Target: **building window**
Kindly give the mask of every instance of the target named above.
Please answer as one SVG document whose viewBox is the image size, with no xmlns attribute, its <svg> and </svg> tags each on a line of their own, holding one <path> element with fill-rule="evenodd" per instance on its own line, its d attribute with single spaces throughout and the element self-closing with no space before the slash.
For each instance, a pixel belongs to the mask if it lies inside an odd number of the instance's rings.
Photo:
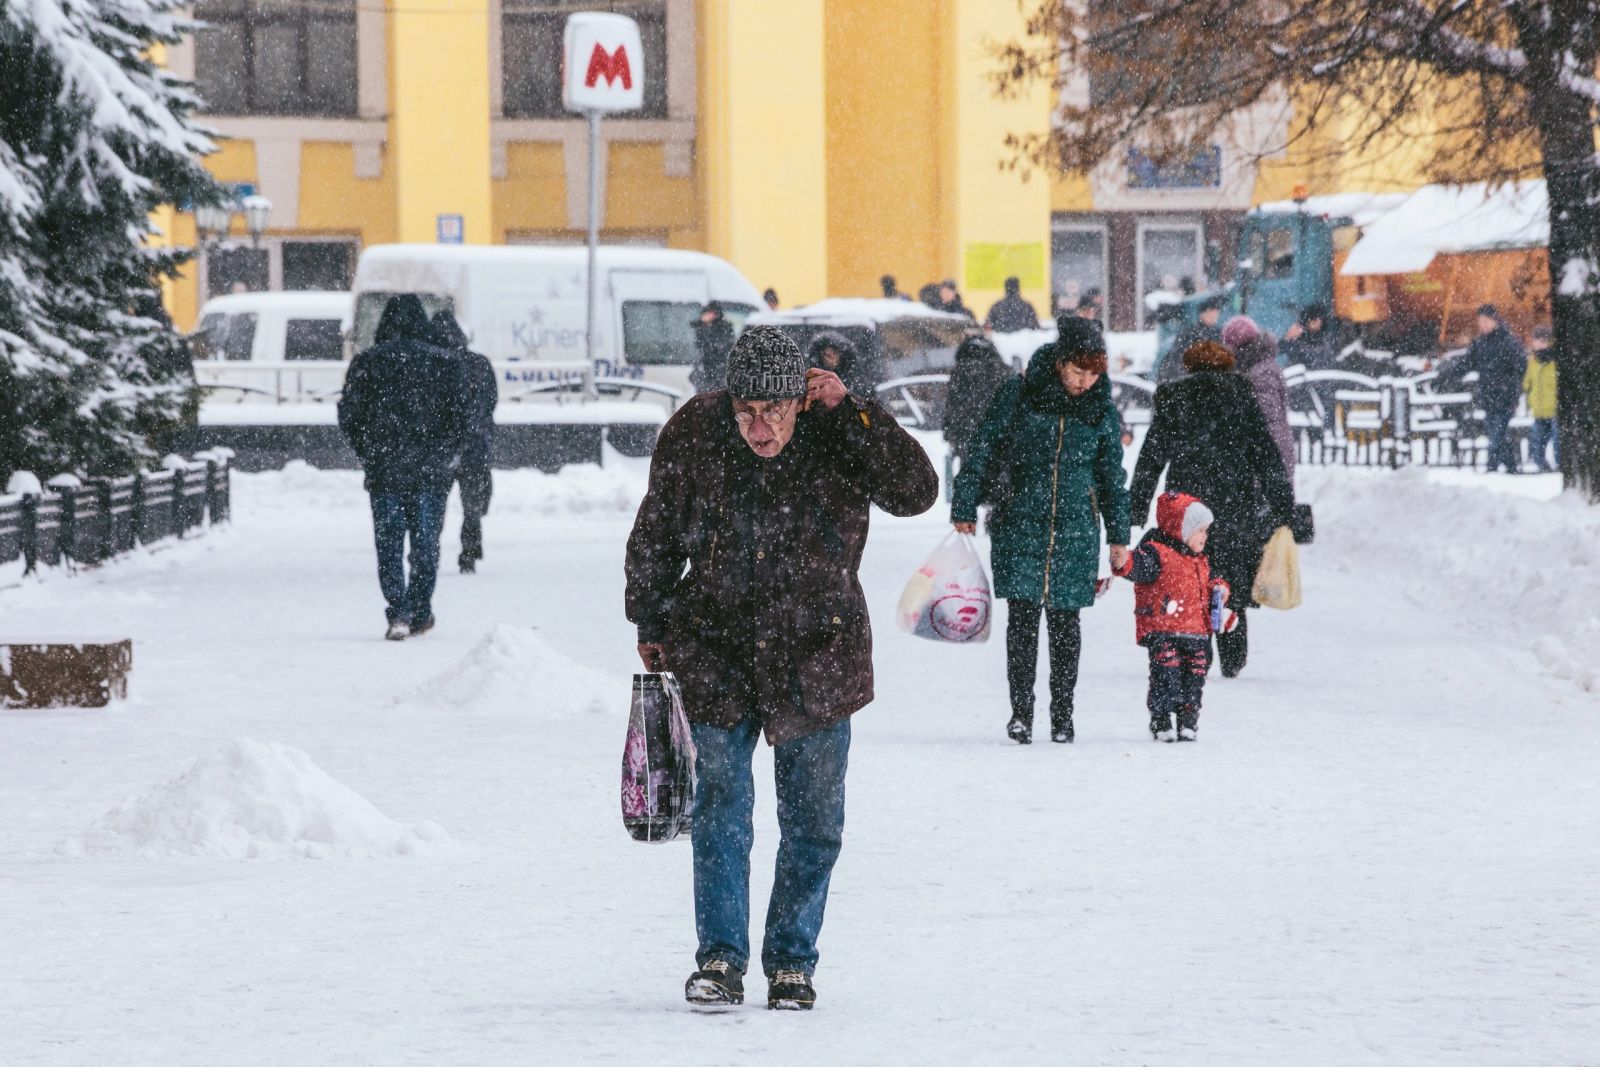
<svg viewBox="0 0 1600 1067">
<path fill-rule="evenodd" d="M 1103 307 L 1107 282 L 1107 234 L 1105 226 L 1096 224 L 1056 224 L 1052 234 L 1051 271 L 1054 307 L 1051 312 L 1072 312 L 1092 290 L 1098 291 Z"/>
<path fill-rule="evenodd" d="M 195 81 L 207 112 L 228 115 L 356 115 L 358 97 L 356 0 L 206 0 L 196 5 L 195 15 L 204 25 L 195 38 Z"/>
<path fill-rule="evenodd" d="M 1152 292 L 1161 291 L 1177 294 L 1204 286 L 1201 226 L 1197 223 L 1141 223 L 1138 230 L 1137 260 L 1139 301 L 1138 306 L 1139 329 L 1147 329 L 1152 310 L 1146 299 Z"/>
<path fill-rule="evenodd" d="M 575 2 L 571 0 L 502 0 L 502 110 L 507 116 L 530 118 L 565 118 L 573 116 L 562 105 L 562 53 L 565 22 L 570 14 L 588 11 L 606 11 L 631 17 L 638 23 L 645 57 L 644 102 L 642 110 L 631 114 L 649 118 L 668 117 L 666 0 L 626 0 Z"/>
</svg>

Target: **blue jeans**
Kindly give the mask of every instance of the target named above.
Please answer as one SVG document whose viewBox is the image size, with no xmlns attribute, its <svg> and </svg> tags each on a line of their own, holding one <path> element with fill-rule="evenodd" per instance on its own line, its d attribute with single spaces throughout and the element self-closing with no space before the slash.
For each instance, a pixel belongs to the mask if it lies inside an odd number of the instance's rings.
<svg viewBox="0 0 1600 1067">
<path fill-rule="evenodd" d="M 797 969 L 813 975 L 818 958 L 816 943 L 823 921 L 831 874 L 842 844 L 845 781 L 850 735 L 849 719 L 834 726 L 775 747 L 774 753 L 780 842 L 762 952 L 763 971 L 769 976 L 781 969 Z M 698 754 L 692 833 L 698 966 L 715 957 L 747 971 L 749 959 L 749 877 L 753 830 L 754 786 L 751 768 L 753 751 L 762 733 L 759 721 L 752 715 L 730 729 L 694 724 L 692 730 Z"/>
<path fill-rule="evenodd" d="M 1529 437 L 1531 458 L 1541 471 L 1551 468 L 1547 460 L 1547 448 L 1554 448 L 1555 465 L 1559 467 L 1560 455 L 1559 435 L 1555 418 L 1545 419 L 1536 418 L 1533 421 Z"/>
<path fill-rule="evenodd" d="M 1513 408 L 1485 410 L 1484 427 L 1488 442 L 1488 449 L 1486 471 L 1491 472 L 1503 465 L 1508 473 L 1516 473 L 1520 466 L 1509 430 L 1509 422 L 1514 410 Z"/>
<path fill-rule="evenodd" d="M 448 492 L 400 492 L 374 491 L 370 495 L 374 524 L 380 586 L 388 605 L 386 615 L 389 622 L 402 621 L 415 625 L 432 620 L 431 599 L 436 585 L 442 531 Z M 410 577 L 407 581 L 405 543 L 410 536 Z"/>
</svg>

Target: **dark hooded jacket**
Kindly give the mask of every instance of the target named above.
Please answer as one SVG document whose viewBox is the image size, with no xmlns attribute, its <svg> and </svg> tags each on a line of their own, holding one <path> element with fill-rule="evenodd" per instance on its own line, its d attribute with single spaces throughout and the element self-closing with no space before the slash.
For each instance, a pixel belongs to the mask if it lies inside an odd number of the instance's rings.
<svg viewBox="0 0 1600 1067">
<path fill-rule="evenodd" d="M 1266 541 L 1277 527 L 1289 525 L 1293 511 L 1293 490 L 1248 380 L 1234 371 L 1199 369 L 1180 380 L 1157 387 L 1151 425 L 1139 455 L 1130 493 L 1133 519 L 1143 525 L 1162 472 L 1166 473 L 1166 489 L 1192 495 L 1207 505 L 1216 516 L 1206 549 L 1214 575 L 1228 583 L 1233 593 L 1229 604 L 1236 610 L 1246 608 Z"/>
<path fill-rule="evenodd" d="M 957 457 L 965 456 L 990 404 L 1003 384 L 1017 376 L 991 342 L 984 337 L 968 337 L 958 348 L 955 355 L 955 366 L 949 378 L 943 422 L 943 436 Z"/>
<path fill-rule="evenodd" d="M 1461 374 L 1478 372 L 1477 392 L 1480 404 L 1488 411 L 1510 411 L 1517 405 L 1527 364 L 1526 352 L 1522 344 L 1501 321 L 1495 330 L 1474 338 L 1462 359 L 1459 368 Z"/>
<path fill-rule="evenodd" d="M 696 363 L 690 374 L 691 384 L 698 394 L 726 388 L 728 360 L 735 340 L 732 324 L 728 322 L 720 305 L 713 302 L 708 308 L 715 311 L 716 317 L 708 323 L 698 319 L 692 324 L 697 351 Z"/>
<path fill-rule="evenodd" d="M 1298 319 L 1301 329 L 1299 337 L 1281 342 L 1280 350 L 1287 366 L 1299 365 L 1309 371 L 1332 369 L 1337 359 L 1332 337 L 1329 332 L 1329 322 L 1326 311 L 1321 306 L 1303 309 Z M 1321 321 L 1322 327 L 1314 332 L 1308 324 L 1312 321 Z"/>
<path fill-rule="evenodd" d="M 1099 567 L 1102 523 L 1108 543 L 1126 545 L 1129 537 L 1129 514 L 1119 415 L 1113 402 L 1109 379 L 1102 375 L 1093 387 L 1075 398 L 1067 393 L 1056 368 L 1056 346 L 1044 345 L 1034 354 L 1023 377 L 1006 382 L 996 394 L 970 447 L 955 483 L 951 516 L 953 522 L 975 522 L 979 500 L 992 462 L 1010 461 L 1012 496 L 991 515 L 993 578 L 996 597 L 1044 603 L 1050 610 L 1074 610 L 1092 606 Z"/>
<path fill-rule="evenodd" d="M 469 441 L 462 457 L 462 467 L 487 467 L 490 462 L 494 432 L 494 413 L 498 399 L 498 381 L 493 366 L 487 357 L 470 349 L 468 340 L 454 315 L 448 309 L 435 314 L 431 322 L 434 344 L 454 353 L 461 364 L 469 434 Z"/>
<path fill-rule="evenodd" d="M 771 460 L 757 456 L 740 437 L 726 391 L 693 397 L 668 420 L 656 444 L 648 487 L 627 545 L 626 610 L 641 643 L 663 644 L 667 669 L 677 674 L 691 721 L 730 729 L 749 713 L 761 718 L 769 742 L 779 744 L 836 724 L 867 705 L 874 697 L 871 627 L 858 573 L 873 504 L 896 517 L 919 514 L 932 506 L 938 496 L 938 478 L 921 446 L 877 402 L 850 397 L 831 410 L 818 407 L 798 416 L 794 438 Z"/>
<path fill-rule="evenodd" d="M 839 367 L 834 370 L 849 391 L 860 394 L 864 383 L 860 381 L 860 370 L 858 354 L 853 343 L 845 335 L 832 331 L 824 331 L 813 338 L 808 349 L 808 367 L 829 369 L 823 361 L 823 351 L 831 347 L 840 355 Z"/>
<path fill-rule="evenodd" d="M 991 306 L 984 324 L 997 332 L 1006 333 L 1029 329 L 1040 329 L 1040 323 L 1034 307 L 1018 293 L 1009 293 Z"/>
<path fill-rule="evenodd" d="M 432 328 L 419 297 L 407 293 L 389 299 L 379 323 L 374 345 L 356 356 L 349 367 L 338 409 L 339 428 L 364 465 L 366 486 L 370 492 L 448 492 L 469 436 L 468 406 L 460 360 L 434 343 Z"/>
</svg>

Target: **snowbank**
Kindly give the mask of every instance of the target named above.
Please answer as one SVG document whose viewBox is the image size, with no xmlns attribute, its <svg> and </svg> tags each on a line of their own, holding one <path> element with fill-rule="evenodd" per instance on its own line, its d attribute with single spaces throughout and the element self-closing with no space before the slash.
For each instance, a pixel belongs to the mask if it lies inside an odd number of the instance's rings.
<svg viewBox="0 0 1600 1067">
<path fill-rule="evenodd" d="M 1543 669 L 1590 692 L 1600 692 L 1600 509 L 1587 506 L 1571 493 L 1548 501 L 1489 491 L 1485 485 L 1441 484 L 1440 477 L 1420 469 L 1392 472 L 1320 471 L 1300 468 L 1301 497 L 1315 502 L 1319 539 L 1311 554 L 1328 553 L 1339 570 L 1382 571 L 1396 590 L 1439 615 L 1499 638 L 1504 647 L 1528 649 Z"/>
<path fill-rule="evenodd" d="M 1421 272 L 1440 254 L 1541 247 L 1548 243 L 1548 203 L 1543 180 L 1528 180 L 1496 188 L 1481 182 L 1462 186 L 1428 185 L 1414 192 L 1402 204 L 1367 225 L 1340 270 L 1343 277 Z"/>
<path fill-rule="evenodd" d="M 303 751 L 278 743 L 239 739 L 193 764 L 187 771 L 146 794 L 127 801 L 96 822 L 84 835 L 63 842 L 59 851 L 69 855 L 195 856 L 240 859 L 303 857 L 418 855 L 452 850 L 452 843 L 443 829 L 429 820 L 408 826 L 392 821 L 364 798 L 328 775 Z"/>
<path fill-rule="evenodd" d="M 502 623 L 485 635 L 471 651 L 453 666 L 408 695 L 398 698 L 397 703 L 434 705 L 481 712 L 551 716 L 598 712 L 611 708 L 626 712 L 629 696 L 626 681 L 577 663 L 548 646 L 534 629 Z"/>
</svg>

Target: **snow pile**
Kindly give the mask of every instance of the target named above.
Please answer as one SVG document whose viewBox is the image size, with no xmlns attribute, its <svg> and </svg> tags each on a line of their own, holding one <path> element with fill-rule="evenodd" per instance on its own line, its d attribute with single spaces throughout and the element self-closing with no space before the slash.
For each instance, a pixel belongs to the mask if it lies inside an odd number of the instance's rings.
<svg viewBox="0 0 1600 1067">
<path fill-rule="evenodd" d="M 1340 571 L 1379 571 L 1404 595 L 1438 615 L 1498 637 L 1503 647 L 1528 649 L 1546 671 L 1592 692 L 1600 692 L 1600 509 L 1587 506 L 1572 493 L 1547 501 L 1488 491 L 1486 485 L 1459 485 L 1420 469 L 1392 472 L 1319 471 L 1301 468 L 1301 497 L 1315 502 L 1319 538 L 1308 559 L 1329 558 Z"/>
<path fill-rule="evenodd" d="M 443 828 L 427 820 L 408 827 L 388 818 L 371 803 L 321 770 L 304 751 L 278 743 L 239 739 L 193 764 L 187 771 L 146 794 L 127 801 L 96 822 L 83 836 L 66 840 L 59 850 L 68 855 L 202 856 L 235 859 L 303 857 L 310 858 L 415 855 L 449 851 L 454 847 Z"/>
<path fill-rule="evenodd" d="M 396 703 L 433 705 L 481 712 L 528 713 L 544 716 L 627 708 L 628 693 L 626 681 L 582 665 L 554 650 L 531 628 L 502 623 L 486 634 L 472 650 L 452 667 L 408 695 L 398 699 Z"/>
</svg>

